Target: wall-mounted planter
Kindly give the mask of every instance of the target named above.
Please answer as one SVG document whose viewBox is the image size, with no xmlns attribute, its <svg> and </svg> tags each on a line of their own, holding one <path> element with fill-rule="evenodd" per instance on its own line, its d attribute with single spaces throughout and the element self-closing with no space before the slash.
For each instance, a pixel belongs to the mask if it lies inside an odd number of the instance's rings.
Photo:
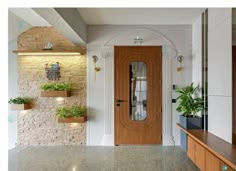
<svg viewBox="0 0 236 171">
<path fill-rule="evenodd" d="M 71 91 L 41 91 L 41 97 L 70 97 L 71 95 Z"/>
<path fill-rule="evenodd" d="M 58 116 L 58 123 L 83 123 L 87 121 L 87 116 L 83 116 L 79 117 L 73 117 L 59 118 Z"/>
<path fill-rule="evenodd" d="M 30 109 L 30 105 L 28 104 L 11 104 L 11 110 L 26 110 Z"/>
</svg>

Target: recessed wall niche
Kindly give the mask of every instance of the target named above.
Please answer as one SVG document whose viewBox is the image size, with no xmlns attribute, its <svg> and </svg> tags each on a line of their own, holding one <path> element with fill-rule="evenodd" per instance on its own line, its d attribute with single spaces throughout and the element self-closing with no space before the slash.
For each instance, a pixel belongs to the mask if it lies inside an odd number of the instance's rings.
<svg viewBox="0 0 236 171">
<path fill-rule="evenodd" d="M 18 94 L 21 96 L 26 96 L 32 98 L 32 103 L 33 109 L 26 113 L 27 114 L 18 115 L 17 122 L 17 145 L 73 145 L 86 144 L 86 123 L 80 124 L 60 124 L 57 122 L 57 118 L 55 114 L 55 110 L 57 107 L 68 106 L 86 106 L 86 56 L 84 55 L 57 54 L 56 56 L 43 54 L 35 55 L 33 53 L 30 55 L 20 55 L 17 60 L 18 70 Z M 60 34 L 52 27 L 34 27 L 18 36 L 18 50 L 39 50 L 43 48 L 46 42 L 52 42 L 54 46 L 54 50 L 60 49 L 69 50 L 78 48 L 73 43 L 69 41 Z M 40 86 L 45 83 L 50 82 L 46 76 L 45 69 L 45 63 L 51 63 L 52 61 L 60 63 L 60 82 L 71 82 L 73 88 L 71 97 L 63 97 L 63 101 L 58 102 L 57 98 L 47 97 L 41 97 L 41 91 Z M 82 47 L 84 51 L 86 50 Z"/>
</svg>

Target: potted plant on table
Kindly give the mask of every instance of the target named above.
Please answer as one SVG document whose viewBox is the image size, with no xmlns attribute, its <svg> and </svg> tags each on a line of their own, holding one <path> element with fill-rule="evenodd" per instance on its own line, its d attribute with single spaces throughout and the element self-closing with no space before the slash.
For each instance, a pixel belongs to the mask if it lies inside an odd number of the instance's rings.
<svg viewBox="0 0 236 171">
<path fill-rule="evenodd" d="M 41 89 L 44 91 L 41 91 L 41 97 L 67 97 L 71 96 L 71 92 L 72 88 L 70 83 L 46 83 L 41 86 Z"/>
<path fill-rule="evenodd" d="M 87 119 L 86 113 L 86 109 L 85 107 L 73 106 L 71 107 L 60 107 L 56 109 L 56 114 L 58 118 L 58 122 L 61 123 L 84 123 Z"/>
<path fill-rule="evenodd" d="M 194 87 L 194 83 L 191 83 L 190 85 L 184 88 L 181 88 L 177 90 L 177 93 L 179 93 L 179 96 L 176 98 L 178 105 L 176 109 L 176 110 L 182 114 L 181 116 L 180 114 L 180 125 L 187 129 L 202 129 L 203 127 L 203 119 L 199 116 L 196 114 L 204 109 L 203 100 L 200 96 L 200 91 L 201 89 L 199 85 L 195 86 Z M 181 145 L 186 152 L 187 146 L 187 137 L 185 133 L 181 131 Z"/>
<path fill-rule="evenodd" d="M 182 114 L 180 117 L 180 124 L 182 124 L 182 126 L 188 129 L 197 129 L 197 128 L 201 129 L 202 127 L 202 119 L 196 114 L 201 111 L 202 111 L 204 107 L 203 104 L 203 100 L 200 96 L 200 89 L 199 85 L 195 86 L 194 85 L 192 82 L 191 85 L 187 86 L 188 87 L 178 89 L 177 91 L 179 94 L 180 95 L 176 98 L 178 105 L 176 110 Z"/>
<path fill-rule="evenodd" d="M 25 110 L 30 109 L 30 104 L 29 106 L 30 100 L 28 98 L 24 97 L 19 97 L 15 98 L 9 98 L 11 99 L 7 102 L 10 104 L 11 104 L 11 110 Z"/>
</svg>

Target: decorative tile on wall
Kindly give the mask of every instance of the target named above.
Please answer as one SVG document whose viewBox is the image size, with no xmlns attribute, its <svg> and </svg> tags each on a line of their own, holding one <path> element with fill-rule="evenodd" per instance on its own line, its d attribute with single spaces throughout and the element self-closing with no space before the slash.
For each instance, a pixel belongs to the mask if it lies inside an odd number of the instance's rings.
<svg viewBox="0 0 236 171">
<path fill-rule="evenodd" d="M 66 55 L 54 56 L 36 56 L 18 56 L 17 62 L 18 70 L 18 92 L 19 96 L 23 96 L 31 98 L 32 109 L 27 111 L 20 111 L 17 116 L 17 145 L 75 145 L 86 144 L 86 123 L 80 124 L 62 124 L 57 122 L 57 118 L 55 114 L 55 109 L 58 107 L 79 105 L 86 106 L 86 55 L 70 56 Z M 51 27 L 38 27 L 28 30 L 30 31 L 25 32 L 18 37 L 18 49 L 24 50 L 37 49 L 43 46 L 44 43 L 48 41 L 54 43 L 55 47 L 66 47 L 69 49 L 74 48 L 74 45 L 57 32 Z M 41 91 L 40 86 L 45 83 L 54 82 L 49 80 L 48 79 L 45 70 L 45 63 L 54 63 L 59 61 L 60 65 L 60 78 L 59 82 L 67 82 L 72 83 L 72 96 L 70 97 L 59 98 L 45 97 L 40 97 Z"/>
<path fill-rule="evenodd" d="M 57 123 L 57 118 L 55 115 L 55 108 L 62 106 L 70 106 L 77 105 L 86 106 L 86 60 L 85 56 L 68 56 L 54 57 L 36 56 L 38 57 L 30 56 L 22 56 L 18 58 L 18 72 L 19 76 L 18 80 L 19 90 L 19 95 L 32 98 L 32 110 L 21 112 L 18 115 L 18 145 L 57 145 L 62 144 L 66 145 L 77 144 L 86 144 L 86 124 L 61 124 Z M 40 87 L 43 83 L 49 82 L 46 76 L 44 68 L 44 64 L 51 61 L 60 61 L 61 67 L 61 75 L 60 82 L 71 82 L 73 88 L 71 97 L 58 98 L 46 97 L 40 97 L 41 90 Z"/>
</svg>

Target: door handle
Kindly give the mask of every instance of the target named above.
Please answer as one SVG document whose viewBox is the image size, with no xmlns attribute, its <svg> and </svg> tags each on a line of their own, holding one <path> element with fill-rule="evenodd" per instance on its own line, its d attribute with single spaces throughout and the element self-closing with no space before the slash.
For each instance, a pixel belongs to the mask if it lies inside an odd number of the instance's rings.
<svg viewBox="0 0 236 171">
<path fill-rule="evenodd" d="M 122 102 L 126 102 L 123 100 L 121 100 L 119 99 L 115 101 L 118 103 Z"/>
</svg>

